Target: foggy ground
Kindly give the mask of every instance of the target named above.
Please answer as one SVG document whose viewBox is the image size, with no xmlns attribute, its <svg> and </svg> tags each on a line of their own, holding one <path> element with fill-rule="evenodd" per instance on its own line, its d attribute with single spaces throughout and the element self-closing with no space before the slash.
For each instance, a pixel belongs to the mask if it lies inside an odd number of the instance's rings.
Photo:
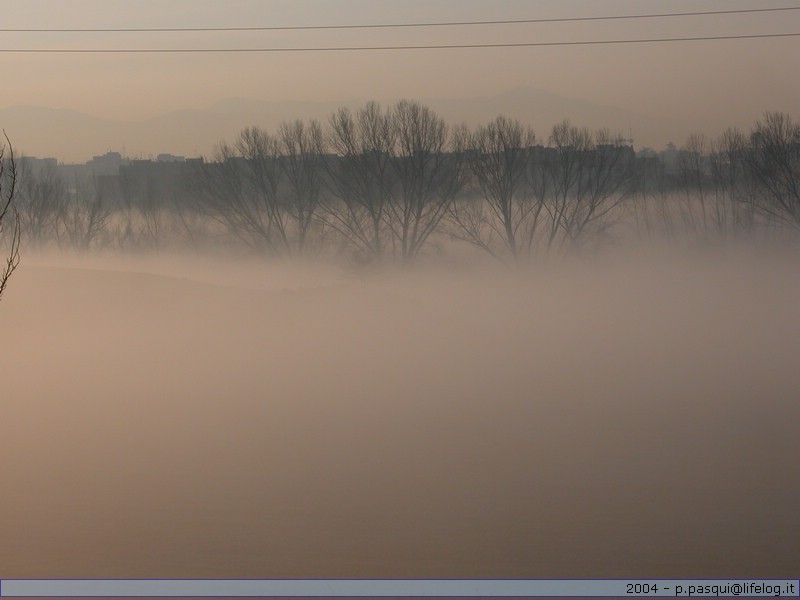
<svg viewBox="0 0 800 600">
<path fill-rule="evenodd" d="M 523 273 L 447 268 L 356 277 L 335 267 L 206 262 L 173 257 L 144 261 L 82 261 L 26 256 L 0 305 L 2 395 L 0 559 L 4 577 L 789 577 L 800 560 L 799 481 L 800 357 L 800 252 L 712 252 L 674 257 L 637 253 Z"/>
</svg>

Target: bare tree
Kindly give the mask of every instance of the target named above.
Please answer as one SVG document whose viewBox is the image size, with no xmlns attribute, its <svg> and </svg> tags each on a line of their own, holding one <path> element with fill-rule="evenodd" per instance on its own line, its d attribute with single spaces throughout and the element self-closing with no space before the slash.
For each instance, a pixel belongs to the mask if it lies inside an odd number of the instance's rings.
<svg viewBox="0 0 800 600">
<path fill-rule="evenodd" d="M 800 228 L 800 123 L 795 123 L 788 114 L 775 112 L 767 112 L 762 120 L 756 123 L 750 135 L 750 149 L 746 156 L 746 162 L 757 184 L 760 193 L 757 202 L 758 209 L 769 218 L 796 228 Z"/>
<path fill-rule="evenodd" d="M 112 210 L 104 191 L 98 181 L 97 177 L 92 176 L 84 179 L 76 178 L 75 185 L 59 214 L 59 230 L 64 233 L 59 235 L 73 248 L 84 251 L 89 250 L 105 229 Z"/>
<path fill-rule="evenodd" d="M 279 163 L 286 182 L 288 197 L 281 203 L 294 224 L 297 241 L 297 250 L 301 255 L 305 252 L 309 233 L 315 222 L 316 213 L 320 205 L 324 173 L 324 142 L 322 129 L 319 123 L 313 120 L 306 126 L 303 121 L 297 120 L 292 123 L 283 123 L 278 129 L 278 139 L 280 156 Z"/>
<path fill-rule="evenodd" d="M 165 213 L 168 209 L 165 194 L 156 176 L 150 170 L 138 171 L 133 167 L 123 167 L 120 171 L 118 181 L 118 189 L 123 211 L 123 229 L 120 242 L 138 247 L 147 247 L 158 252 L 163 242 L 162 238 L 167 227 Z M 95 194 L 104 195 L 105 190 L 101 190 L 95 180 Z M 83 189 L 88 191 L 84 181 Z"/>
<path fill-rule="evenodd" d="M 287 216 L 278 193 L 281 175 L 279 142 L 277 138 L 257 127 L 245 128 L 240 134 L 235 147 L 244 161 L 245 189 L 245 202 L 241 205 L 246 208 L 246 212 L 253 217 L 250 222 L 259 221 L 258 226 L 267 245 L 274 254 L 287 254 L 291 252 Z"/>
<path fill-rule="evenodd" d="M 572 232 L 573 215 L 578 210 L 578 200 L 581 195 L 581 185 L 582 175 L 592 144 L 591 134 L 588 129 L 575 127 L 566 119 L 553 127 L 549 140 L 549 147 L 542 165 L 544 184 L 535 187 L 543 193 L 538 199 L 545 207 L 549 215 L 549 230 L 546 242 L 547 250 L 553 248 L 562 232 L 569 237 Z"/>
<path fill-rule="evenodd" d="M 587 167 L 583 174 L 582 185 L 576 208 L 568 227 L 569 234 L 572 239 L 579 239 L 590 230 L 595 234 L 602 232 L 611 224 L 609 218 L 611 214 L 632 192 L 634 152 L 622 135 L 612 133 L 606 129 L 600 129 L 593 133 L 593 142 Z"/>
<path fill-rule="evenodd" d="M 706 183 L 707 171 L 706 140 L 703 134 L 695 132 L 689 135 L 684 145 L 679 151 L 677 163 L 679 175 L 679 182 L 682 193 L 681 215 L 686 228 L 705 239 L 709 234 L 706 204 Z"/>
<path fill-rule="evenodd" d="M 19 213 L 13 203 L 17 177 L 16 165 L 14 159 L 13 148 L 4 131 L 8 149 L 8 157 L 6 157 L 6 146 L 0 147 L 0 233 L 4 232 L 3 227 L 9 215 L 13 216 L 14 223 L 10 239 L 8 254 L 4 264 L 0 270 L 0 299 L 6 289 L 9 279 L 20 263 L 20 256 L 19 252 L 21 239 L 21 229 Z"/>
<path fill-rule="evenodd" d="M 493 122 L 476 130 L 469 138 L 469 148 L 466 153 L 466 164 L 472 188 L 478 192 L 477 198 L 463 197 L 455 204 L 449 214 L 449 221 L 456 226 L 455 236 L 480 248 L 496 258 L 502 258 L 502 251 L 496 247 L 495 239 L 499 240 L 515 261 L 519 260 L 522 254 L 529 246 L 537 225 L 541 205 L 531 201 L 532 196 L 526 193 L 526 174 L 531 156 L 531 148 L 535 143 L 535 133 L 529 128 L 525 127 L 518 121 L 500 115 Z"/>
<path fill-rule="evenodd" d="M 639 238 L 651 238 L 658 233 L 670 236 L 674 235 L 674 229 L 673 213 L 669 199 L 669 185 L 664 163 L 653 149 L 644 148 L 636 154 L 633 183 L 636 194 L 631 205 L 633 212 L 635 228 Z"/>
<path fill-rule="evenodd" d="M 462 198 L 451 211 L 450 220 L 456 227 L 455 235 L 501 259 L 507 253 L 515 262 L 530 258 L 540 252 L 545 255 L 573 247 L 606 230 L 612 222 L 610 215 L 632 191 L 634 176 L 634 153 L 621 136 L 613 136 L 606 130 L 592 131 L 576 127 L 566 120 L 553 127 L 547 147 L 537 145 L 533 131 L 519 122 L 501 116 L 472 135 L 466 158 L 472 189 L 478 191 L 479 201 Z M 497 248 L 497 239 L 503 248 Z"/>
<path fill-rule="evenodd" d="M 752 186 L 746 172 L 745 158 L 747 143 L 746 137 L 737 129 L 727 129 L 721 136 L 711 142 L 708 160 L 714 195 L 713 202 L 710 208 L 710 215 L 713 228 L 722 236 L 732 235 L 736 236 L 751 229 L 754 224 L 754 210 Z"/>
<path fill-rule="evenodd" d="M 324 205 L 323 220 L 356 248 L 362 261 L 382 260 L 390 249 L 390 255 L 406 262 L 413 261 L 437 228 L 462 185 L 459 129 L 452 133 L 446 123 L 429 108 L 417 102 L 401 101 L 384 112 L 376 102 L 369 102 L 354 114 L 342 108 L 331 116 L 328 132 L 328 145 L 336 156 L 326 161 L 328 196 Z"/>
<path fill-rule="evenodd" d="M 463 183 L 461 175 L 461 136 L 449 136 L 449 129 L 443 120 L 427 107 L 418 103 L 403 100 L 396 104 L 391 112 L 391 124 L 396 142 L 391 154 L 391 162 L 398 183 L 389 197 L 386 214 L 387 223 L 396 244 L 396 252 L 405 263 L 413 260 L 446 214 Z"/>
<path fill-rule="evenodd" d="M 603 233 L 611 224 L 610 215 L 632 192 L 634 152 L 621 135 L 612 135 L 606 130 L 591 131 L 573 126 L 568 120 L 553 126 L 548 148 L 539 150 L 542 157 L 532 163 L 534 170 L 531 189 L 537 201 L 543 205 L 548 217 L 544 244 L 546 251 L 550 252 L 579 244 L 591 237 Z"/>
<path fill-rule="evenodd" d="M 287 226 L 287 217 L 280 202 L 278 191 L 281 174 L 279 159 L 279 144 L 275 137 L 254 126 L 241 131 L 235 146 L 224 143 L 219 146 L 213 161 L 203 161 L 191 175 L 190 184 L 200 211 L 222 224 L 234 235 L 254 249 L 276 255 L 285 254 L 292 251 Z"/>
<path fill-rule="evenodd" d="M 20 215 L 21 226 L 25 233 L 26 243 L 40 246 L 57 238 L 59 217 L 65 201 L 67 191 L 63 181 L 56 169 L 55 165 L 49 164 L 34 169 L 32 161 L 24 156 L 16 160 L 18 165 L 16 197 L 15 202 Z"/>
<path fill-rule="evenodd" d="M 383 258 L 388 233 L 385 223 L 385 215 L 397 182 L 396 174 L 392 166 L 392 153 L 397 141 L 390 114 L 383 111 L 378 103 L 369 102 L 354 114 L 346 108 L 341 108 L 330 117 L 327 137 L 328 145 L 337 156 L 335 160 L 326 161 L 329 196 L 323 206 L 323 218 L 325 223 L 356 247 L 360 259 L 366 262 Z"/>
</svg>

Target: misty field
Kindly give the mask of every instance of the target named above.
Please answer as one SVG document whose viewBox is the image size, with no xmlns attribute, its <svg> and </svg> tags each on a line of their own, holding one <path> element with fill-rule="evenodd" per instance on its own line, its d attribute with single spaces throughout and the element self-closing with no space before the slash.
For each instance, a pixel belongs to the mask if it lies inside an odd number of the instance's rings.
<svg viewBox="0 0 800 600">
<path fill-rule="evenodd" d="M 800 563 L 800 477 L 800 385 L 799 252 L 781 251 L 632 252 L 526 270 L 428 266 L 363 275 L 331 265 L 188 259 L 68 259 L 26 255 L 1 302 L 3 432 L 0 438 L 0 561 L 4 577 L 188 577 L 789 577 Z"/>
</svg>

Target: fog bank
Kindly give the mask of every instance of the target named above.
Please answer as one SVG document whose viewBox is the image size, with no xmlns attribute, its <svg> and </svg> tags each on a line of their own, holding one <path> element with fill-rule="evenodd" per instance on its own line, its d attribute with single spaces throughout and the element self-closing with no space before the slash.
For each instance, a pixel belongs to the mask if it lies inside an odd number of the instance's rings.
<svg viewBox="0 0 800 600">
<path fill-rule="evenodd" d="M 3 488 L 0 554 L 4 577 L 187 577 L 784 577 L 797 563 L 800 443 L 796 431 L 800 408 L 800 322 L 797 318 L 800 264 L 797 253 L 708 253 L 702 255 L 607 257 L 521 272 L 431 267 L 359 276 L 332 266 L 200 261 L 174 257 L 148 261 L 65 261 L 50 256 L 26 257 L 1 303 L 3 430 L 0 453 Z"/>
</svg>

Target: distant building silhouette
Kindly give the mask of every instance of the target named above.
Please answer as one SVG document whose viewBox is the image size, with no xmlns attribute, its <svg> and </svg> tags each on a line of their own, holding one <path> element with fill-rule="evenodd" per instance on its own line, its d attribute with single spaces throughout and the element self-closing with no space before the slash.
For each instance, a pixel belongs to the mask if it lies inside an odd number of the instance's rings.
<svg viewBox="0 0 800 600">
<path fill-rule="evenodd" d="M 130 162 L 123 158 L 121 154 L 117 152 L 108 152 L 100 156 L 94 156 L 91 160 L 86 163 L 86 167 L 96 176 L 111 175 L 119 175 L 120 167 Z"/>
</svg>

